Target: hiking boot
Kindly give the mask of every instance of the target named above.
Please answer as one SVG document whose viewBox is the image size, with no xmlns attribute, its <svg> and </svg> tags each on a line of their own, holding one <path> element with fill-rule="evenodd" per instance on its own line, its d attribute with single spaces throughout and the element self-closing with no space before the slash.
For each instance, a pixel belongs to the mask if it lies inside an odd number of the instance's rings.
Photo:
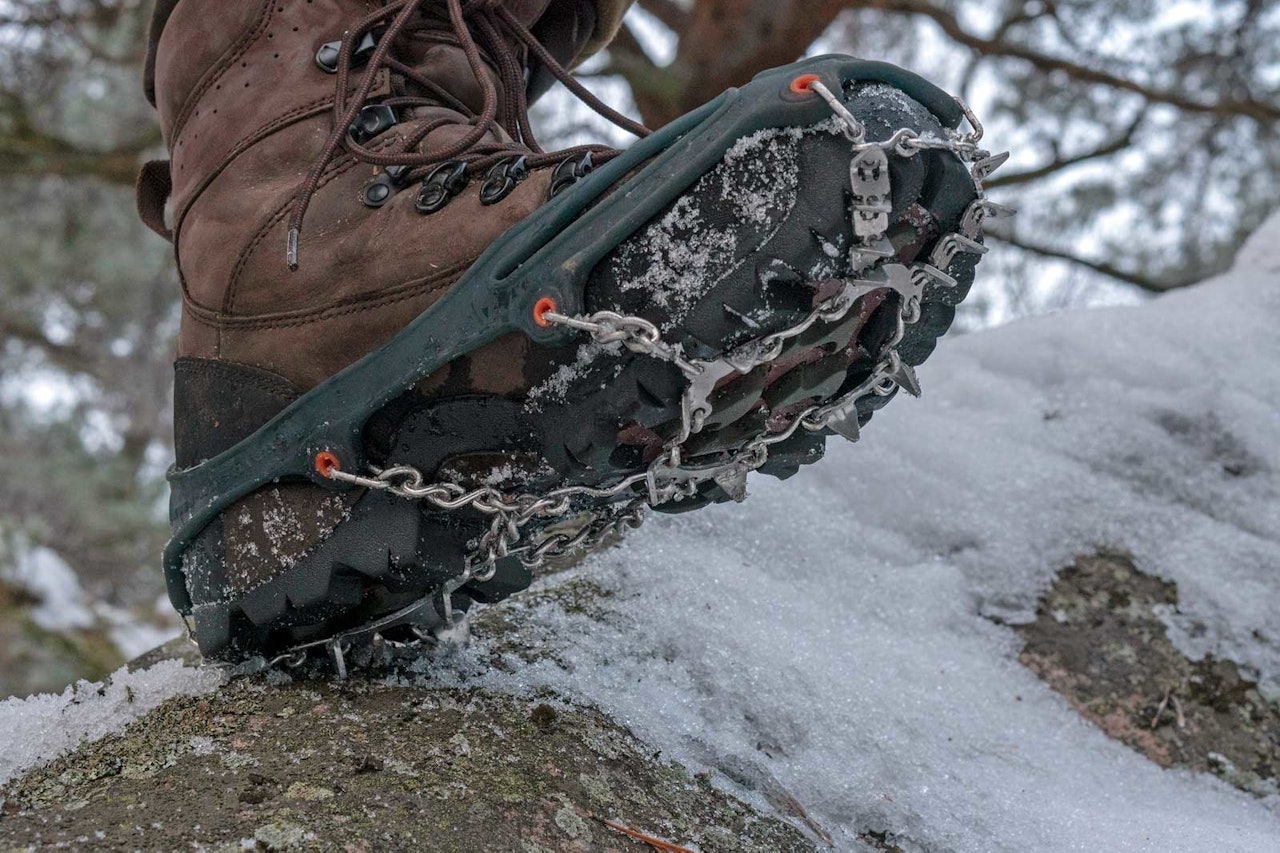
<svg viewBox="0 0 1280 853">
<path fill-rule="evenodd" d="M 981 179 L 1002 160 L 978 149 L 981 131 L 959 132 L 967 111 L 921 78 L 885 64 L 828 56 L 766 73 L 653 135 L 593 98 L 564 69 L 598 33 L 592 4 L 557 0 L 401 0 L 367 13 L 363 1 L 291 4 L 182 0 L 158 29 L 154 92 L 173 162 L 149 165 L 139 186 L 143 217 L 160 231 L 168 193 L 185 294 L 175 399 L 177 453 L 166 564 L 171 596 L 207 658 L 301 659 L 310 648 L 328 649 L 342 669 L 353 644 L 415 642 L 451 632 L 471 602 L 495 602 L 527 586 L 537 565 L 610 540 L 639 522 L 647 508 L 676 512 L 745 497 L 748 472 L 787 477 L 820 457 L 828 435 L 851 437 L 899 389 L 919 393 L 913 368 L 929 354 L 972 282 L 984 218 L 1001 210 L 982 196 Z M 554 78 L 642 141 L 622 152 L 598 145 L 544 153 L 528 124 L 527 103 Z"/>
</svg>

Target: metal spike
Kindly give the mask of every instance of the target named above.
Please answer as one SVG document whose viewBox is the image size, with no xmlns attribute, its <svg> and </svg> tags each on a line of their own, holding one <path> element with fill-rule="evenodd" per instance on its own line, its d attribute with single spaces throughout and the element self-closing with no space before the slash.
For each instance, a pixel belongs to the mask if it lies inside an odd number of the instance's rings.
<svg viewBox="0 0 1280 853">
<path fill-rule="evenodd" d="M 342 638 L 339 637 L 332 640 L 328 645 L 328 650 L 333 661 L 338 679 L 345 680 L 348 676 L 348 672 L 346 664 L 345 653 L 342 644 Z"/>
<path fill-rule="evenodd" d="M 859 419 L 856 407 L 850 407 L 849 411 L 840 413 L 828 420 L 826 426 L 834 432 L 851 442 L 856 442 L 860 440 L 860 428 Z"/>
<path fill-rule="evenodd" d="M 1004 164 L 1010 157 L 1011 152 L 1006 151 L 1001 153 L 990 155 L 977 161 L 973 164 L 971 172 L 975 180 L 981 181 L 986 179 Z"/>
<path fill-rule="evenodd" d="M 451 623 L 455 612 L 452 607 L 451 598 L 451 593 L 447 590 L 441 590 L 434 598 L 432 602 L 433 607 L 437 615 L 443 623 L 446 628 L 451 627 Z"/>
<path fill-rule="evenodd" d="M 700 431 L 702 423 L 712 410 L 709 399 L 719 381 L 735 371 L 735 367 L 724 359 L 712 362 L 698 363 L 702 369 L 700 373 L 690 379 L 690 384 L 682 398 L 682 424 L 693 434 Z"/>
<path fill-rule="evenodd" d="M 891 242 L 884 236 L 855 244 L 850 250 L 849 255 L 850 270 L 855 275 L 869 269 L 878 261 L 895 255 L 896 251 Z"/>
<path fill-rule="evenodd" d="M 438 628 L 434 633 L 434 637 L 437 643 L 465 646 L 470 642 L 469 622 L 465 611 L 453 611 L 449 621 L 443 626 Z"/>
<path fill-rule="evenodd" d="M 932 265 L 924 263 L 918 263 L 915 267 L 934 281 L 946 287 L 953 287 L 957 285 L 957 280 L 953 277 Z"/>
<path fill-rule="evenodd" d="M 984 255 L 989 252 L 989 247 L 985 245 L 960 234 L 951 234 L 951 239 L 955 241 L 959 251 L 980 255 Z"/>
<path fill-rule="evenodd" d="M 898 359 L 897 368 L 893 373 L 888 374 L 887 378 L 891 379 L 900 387 L 912 396 L 919 398 L 921 394 L 921 387 L 914 368 Z"/>
<path fill-rule="evenodd" d="M 859 251 L 877 258 L 886 258 L 895 256 L 897 251 L 892 242 L 886 237 L 882 235 L 863 242 L 859 247 Z"/>
<path fill-rule="evenodd" d="M 1015 216 L 1017 212 L 1016 208 L 987 200 L 985 200 L 988 218 L 1007 218 Z"/>
<path fill-rule="evenodd" d="M 857 410 L 857 401 L 867 393 L 871 383 L 865 382 L 847 394 L 829 404 L 821 414 L 820 419 L 821 424 L 851 442 L 860 441 L 860 429 L 859 414 Z"/>
<path fill-rule="evenodd" d="M 963 235 L 975 240 L 980 236 L 983 223 L 989 218 L 997 218 L 1013 216 L 1017 209 L 981 198 L 974 201 L 965 212 L 960 225 L 960 231 Z"/>
<path fill-rule="evenodd" d="M 951 233 L 945 236 L 936 243 L 930 255 L 930 261 L 933 266 L 941 270 L 948 269 L 957 254 L 964 252 L 982 255 L 988 251 L 988 247 L 961 234 Z"/>
<path fill-rule="evenodd" d="M 912 268 L 896 263 L 894 264 L 884 264 L 869 272 L 865 278 L 852 278 L 847 280 L 850 285 L 872 289 L 888 288 L 897 292 L 905 303 L 913 299 L 920 299 L 923 293 L 924 277 L 915 275 Z"/>
<path fill-rule="evenodd" d="M 747 480 L 748 474 L 745 468 L 735 467 L 717 474 L 713 480 L 725 491 L 734 502 L 739 503 L 745 501 L 748 496 L 747 489 Z"/>
</svg>

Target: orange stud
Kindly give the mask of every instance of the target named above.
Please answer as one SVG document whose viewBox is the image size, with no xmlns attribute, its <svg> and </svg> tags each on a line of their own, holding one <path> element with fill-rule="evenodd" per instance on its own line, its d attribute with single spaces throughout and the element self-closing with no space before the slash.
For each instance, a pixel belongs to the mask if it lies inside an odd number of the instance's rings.
<svg viewBox="0 0 1280 853">
<path fill-rule="evenodd" d="M 333 472 L 341 470 L 341 464 L 339 458 L 331 452 L 324 451 L 317 454 L 315 458 L 315 468 L 318 473 L 327 478 L 331 478 Z"/>
<path fill-rule="evenodd" d="M 807 74 L 796 77 L 790 84 L 790 90 L 796 94 L 808 94 L 812 92 L 812 84 L 821 80 L 820 75 L 814 74 Z"/>
<path fill-rule="evenodd" d="M 556 301 L 550 297 L 543 297 L 536 302 L 533 311 L 534 322 L 539 326 L 545 328 L 551 326 L 551 321 L 545 316 L 549 313 L 558 313 L 558 307 Z"/>
</svg>

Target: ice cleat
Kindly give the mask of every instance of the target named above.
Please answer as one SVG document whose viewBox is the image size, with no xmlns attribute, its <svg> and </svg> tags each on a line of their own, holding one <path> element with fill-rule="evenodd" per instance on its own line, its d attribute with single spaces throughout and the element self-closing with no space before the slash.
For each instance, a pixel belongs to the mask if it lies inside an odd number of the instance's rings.
<svg viewBox="0 0 1280 853">
<path fill-rule="evenodd" d="M 199 300 L 188 294 L 188 323 L 217 329 L 218 345 L 190 344 L 178 368 L 179 467 L 171 473 L 173 538 L 164 558 L 171 596 L 209 659 L 298 662 L 316 650 L 343 670 L 367 648 L 457 636 L 471 602 L 494 602 L 525 588 L 539 564 L 594 547 L 639 524 L 647 511 L 681 512 L 746 497 L 749 474 L 788 477 L 821 457 L 827 436 L 856 440 L 872 413 L 902 390 L 919 395 L 918 367 L 949 326 L 983 252 L 982 222 L 1004 211 L 984 198 L 980 182 L 1000 160 L 980 148 L 981 128 L 964 106 L 915 75 L 886 64 L 830 55 L 767 72 L 626 149 L 510 156 L 523 127 L 524 92 L 514 98 L 511 124 L 440 164 L 377 141 L 389 131 L 374 112 L 314 170 L 302 194 L 259 215 L 234 273 L 253 301 L 256 276 L 306 301 L 296 282 L 345 277 L 342 297 L 297 318 L 281 306 L 269 320 L 237 312 L 224 283 L 202 285 L 223 295 L 223 311 L 201 318 Z M 404 114 L 406 61 L 392 51 L 417 19 L 371 15 L 351 25 L 341 46 L 320 57 L 335 65 L 339 92 L 356 87 L 355 116 L 383 104 L 395 109 L 399 139 L 431 147 L 438 132 L 464 133 L 429 104 Z M 411 318 L 357 313 L 384 305 L 405 273 L 451 260 L 457 270 Z M 553 65 L 529 40 L 528 24 L 483 3 L 484 26 L 459 5 L 452 33 L 510 33 L 524 60 Z M 208 193 L 237 190 L 221 175 L 180 193 L 178 247 L 203 246 L 214 226 L 188 216 Z M 316 338 L 272 331 L 311 318 Z M 478 238 L 487 248 L 475 259 L 454 244 Z M 385 78 L 382 95 L 355 80 L 357 58 L 365 81 Z M 300 228 L 307 205 L 323 222 Z M 491 92 L 474 105 L 487 115 Z"/>
</svg>

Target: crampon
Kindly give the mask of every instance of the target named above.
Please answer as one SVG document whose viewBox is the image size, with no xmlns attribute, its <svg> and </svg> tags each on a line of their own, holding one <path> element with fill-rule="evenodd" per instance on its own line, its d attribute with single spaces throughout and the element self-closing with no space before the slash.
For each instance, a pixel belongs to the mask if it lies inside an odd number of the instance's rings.
<svg viewBox="0 0 1280 853">
<path fill-rule="evenodd" d="M 828 436 L 856 440 L 874 412 L 900 392 L 921 393 L 915 370 L 949 326 L 983 253 L 983 220 L 1009 212 L 983 195 L 982 182 L 1006 157 L 982 150 L 982 127 L 964 105 L 901 68 L 844 57 L 823 57 L 767 72 L 652 135 L 577 181 L 498 239 L 444 296 L 383 346 L 302 396 L 253 435 L 213 458 L 172 474 L 174 536 L 165 556 L 170 592 L 205 655 L 221 661 L 299 664 L 314 656 L 331 657 L 339 671 L 379 650 L 462 636 L 471 603 L 494 602 L 527 587 L 537 566 L 593 549 L 641 523 L 647 512 L 681 512 L 746 497 L 749 474 L 786 477 L 821 458 Z M 342 498 L 322 540 L 265 583 L 231 589 L 221 556 L 231 506 L 250 493 L 306 482 Z M 458 358 L 503 335 L 519 334 L 561 366 L 525 394 L 423 395 L 414 390 Z"/>
</svg>

